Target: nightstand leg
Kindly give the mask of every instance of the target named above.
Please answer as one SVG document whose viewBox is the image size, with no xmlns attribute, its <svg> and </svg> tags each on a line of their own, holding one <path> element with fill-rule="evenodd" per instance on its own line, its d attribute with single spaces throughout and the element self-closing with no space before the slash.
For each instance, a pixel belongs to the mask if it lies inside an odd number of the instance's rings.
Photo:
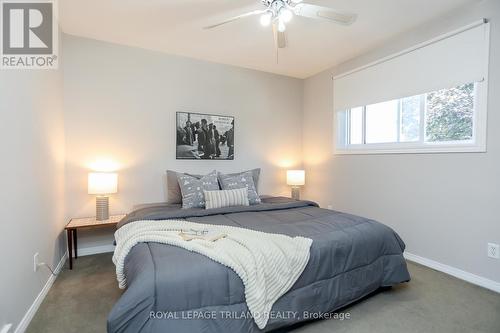
<svg viewBox="0 0 500 333">
<path fill-rule="evenodd" d="M 74 250 L 74 254 L 76 260 L 78 258 L 77 249 L 77 229 L 74 229 L 73 232 L 73 236 Z"/>
<path fill-rule="evenodd" d="M 69 267 L 70 270 L 72 270 L 72 259 L 73 253 L 72 236 L 72 231 L 73 230 L 69 229 L 67 231 L 68 253 Z"/>
</svg>

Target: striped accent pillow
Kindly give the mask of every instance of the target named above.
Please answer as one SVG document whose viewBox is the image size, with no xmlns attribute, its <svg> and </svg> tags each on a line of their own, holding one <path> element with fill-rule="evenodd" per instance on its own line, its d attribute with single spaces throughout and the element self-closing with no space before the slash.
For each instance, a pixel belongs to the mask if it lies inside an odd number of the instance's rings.
<svg viewBox="0 0 500 333">
<path fill-rule="evenodd" d="M 245 188 L 235 189 L 230 190 L 208 191 L 204 191 L 205 201 L 205 205 L 206 209 L 211 209 L 227 207 L 234 206 L 249 206 L 248 190 L 245 186 Z"/>
</svg>

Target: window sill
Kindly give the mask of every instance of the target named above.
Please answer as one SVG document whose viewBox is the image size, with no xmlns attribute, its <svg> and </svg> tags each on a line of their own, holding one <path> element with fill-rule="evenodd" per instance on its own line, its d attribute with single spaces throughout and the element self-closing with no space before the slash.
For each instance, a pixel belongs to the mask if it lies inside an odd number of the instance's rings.
<svg viewBox="0 0 500 333">
<path fill-rule="evenodd" d="M 486 145 L 442 145 L 430 144 L 425 146 L 411 147 L 406 147 L 390 145 L 372 145 L 368 147 L 366 146 L 354 146 L 346 148 L 336 148 L 334 151 L 334 155 L 362 155 L 385 154 L 425 154 L 448 153 L 486 153 Z"/>
</svg>

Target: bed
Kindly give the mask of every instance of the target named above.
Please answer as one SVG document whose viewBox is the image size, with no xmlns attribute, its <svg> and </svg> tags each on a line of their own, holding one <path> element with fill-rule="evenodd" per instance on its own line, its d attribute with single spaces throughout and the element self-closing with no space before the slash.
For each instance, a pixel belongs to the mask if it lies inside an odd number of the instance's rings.
<svg viewBox="0 0 500 333">
<path fill-rule="evenodd" d="M 263 198 L 261 204 L 244 207 L 231 207 L 211 210 L 201 209 L 181 209 L 180 205 L 154 205 L 135 210 L 118 223 L 118 228 L 135 221 L 150 220 L 184 219 L 191 222 L 220 225 L 228 225 L 271 233 L 307 237 L 313 240 L 308 264 L 292 288 L 274 304 L 271 316 L 264 330 L 260 330 L 248 314 L 242 281 L 234 271 L 204 256 L 178 247 L 156 243 L 141 243 L 132 248 L 125 261 L 125 270 L 128 286 L 108 316 L 107 332 L 186 332 L 266 332 L 300 322 L 323 317 L 327 314 L 360 299 L 382 287 L 388 287 L 411 280 L 403 254 L 405 245 L 397 233 L 387 226 L 372 220 L 331 210 L 321 209 L 315 202 L 294 200 L 281 197 Z"/>
</svg>

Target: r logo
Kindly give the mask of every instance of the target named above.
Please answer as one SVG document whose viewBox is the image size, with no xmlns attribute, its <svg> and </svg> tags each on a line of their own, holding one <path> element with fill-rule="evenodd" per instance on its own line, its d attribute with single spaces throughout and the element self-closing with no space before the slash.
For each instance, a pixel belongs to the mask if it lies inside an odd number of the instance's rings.
<svg viewBox="0 0 500 333">
<path fill-rule="evenodd" d="M 3 54 L 19 55 L 20 54 L 53 54 L 53 3 L 31 2 L 33 3 L 23 2 L 2 2 L 3 46 Z"/>
</svg>

